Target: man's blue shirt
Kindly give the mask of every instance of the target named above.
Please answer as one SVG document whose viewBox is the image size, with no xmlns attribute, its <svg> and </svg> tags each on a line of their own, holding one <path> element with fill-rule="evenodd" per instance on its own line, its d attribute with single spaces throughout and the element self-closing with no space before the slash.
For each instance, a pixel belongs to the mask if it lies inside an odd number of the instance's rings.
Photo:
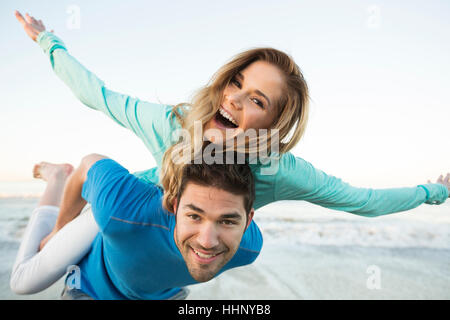
<svg viewBox="0 0 450 320">
<path fill-rule="evenodd" d="M 83 198 L 91 204 L 93 213 L 100 230 L 93 243 L 90 251 L 79 264 L 81 275 L 81 290 L 96 299 L 166 299 L 176 294 L 181 287 L 197 283 L 189 273 L 184 260 L 174 241 L 175 215 L 162 208 L 163 189 L 154 184 L 143 182 L 130 173 L 116 162 L 110 159 L 104 159 L 97 162 L 90 168 L 82 192 Z M 252 222 L 244 234 L 239 248 L 234 256 L 220 271 L 217 275 L 228 269 L 252 263 L 257 257 L 262 247 L 262 235 L 256 224 Z"/>
</svg>

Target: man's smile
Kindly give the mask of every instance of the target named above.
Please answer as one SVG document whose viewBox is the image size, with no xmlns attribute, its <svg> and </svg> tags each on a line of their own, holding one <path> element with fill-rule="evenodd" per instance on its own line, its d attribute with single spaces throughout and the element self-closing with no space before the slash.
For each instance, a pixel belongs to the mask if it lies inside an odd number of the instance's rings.
<svg viewBox="0 0 450 320">
<path fill-rule="evenodd" d="M 216 260 L 223 252 L 224 251 L 212 253 L 206 253 L 199 250 L 193 249 L 195 248 L 190 247 L 191 251 L 192 251 L 195 258 L 199 263 L 206 264 L 210 263 Z"/>
</svg>

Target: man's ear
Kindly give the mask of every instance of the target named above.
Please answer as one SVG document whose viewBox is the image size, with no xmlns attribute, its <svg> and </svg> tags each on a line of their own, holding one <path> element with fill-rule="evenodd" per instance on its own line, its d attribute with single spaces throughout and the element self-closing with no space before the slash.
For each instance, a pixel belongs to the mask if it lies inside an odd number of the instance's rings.
<svg viewBox="0 0 450 320">
<path fill-rule="evenodd" d="M 247 224 L 245 230 L 247 230 L 247 229 L 252 221 L 252 220 L 254 216 L 254 208 L 252 208 L 248 215 Z"/>
<path fill-rule="evenodd" d="M 177 212 L 178 203 L 178 199 L 176 197 L 173 201 L 172 210 L 173 208 L 173 213 L 176 214 Z"/>
</svg>

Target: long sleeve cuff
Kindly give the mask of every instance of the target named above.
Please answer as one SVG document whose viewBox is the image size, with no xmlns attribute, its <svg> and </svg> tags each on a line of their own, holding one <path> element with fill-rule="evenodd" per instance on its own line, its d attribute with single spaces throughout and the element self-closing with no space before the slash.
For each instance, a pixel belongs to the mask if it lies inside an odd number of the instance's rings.
<svg viewBox="0 0 450 320">
<path fill-rule="evenodd" d="M 37 42 L 47 55 L 50 56 L 54 50 L 59 49 L 67 50 L 65 45 L 63 41 L 52 33 L 46 31 L 42 31 L 38 36 L 36 40 Z"/>
<path fill-rule="evenodd" d="M 447 187 L 441 184 L 426 184 L 417 186 L 423 188 L 426 194 L 426 198 L 425 203 L 430 204 L 441 204 L 445 202 L 449 196 L 449 193 Z"/>
</svg>

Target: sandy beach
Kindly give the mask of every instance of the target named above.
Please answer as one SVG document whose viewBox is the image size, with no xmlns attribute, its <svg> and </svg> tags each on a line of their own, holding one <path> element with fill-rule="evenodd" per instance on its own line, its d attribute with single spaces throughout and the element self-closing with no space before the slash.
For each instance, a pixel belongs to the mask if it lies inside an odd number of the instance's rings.
<svg viewBox="0 0 450 320">
<path fill-rule="evenodd" d="M 270 205 L 258 210 L 255 220 L 261 229 L 264 239 L 263 249 L 255 262 L 251 265 L 230 270 L 209 282 L 191 286 L 188 299 L 264 299 L 450 299 L 450 203 L 439 206 L 422 206 L 404 213 L 369 219 L 322 208 L 310 204 L 286 202 Z M 0 262 L 0 299 L 58 299 L 63 288 L 63 279 L 44 291 L 34 295 L 14 295 L 9 288 L 10 272 L 29 216 L 36 203 L 36 199 L 11 199 L 0 200 L 0 251 L 2 255 Z"/>
<path fill-rule="evenodd" d="M 267 244 L 253 265 L 230 270 L 220 276 L 206 283 L 190 286 L 189 300 L 203 299 L 226 300 L 230 299 L 247 300 L 256 299 L 269 300 L 326 299 L 338 300 L 343 299 L 450 299 L 450 251 L 442 249 L 353 247 L 319 246 L 306 245 L 297 247 Z M 24 296 L 13 295 L 6 284 L 2 281 L 0 299 L 58 299 L 63 286 L 61 281 L 39 294 Z M 370 266 L 377 266 L 379 270 L 379 288 L 368 288 L 367 283 L 371 274 L 367 272 Z"/>
<path fill-rule="evenodd" d="M 253 265 L 230 271 L 207 283 L 191 286 L 191 294 L 188 299 L 207 299 L 211 297 L 215 299 L 450 299 L 450 250 L 408 249 L 314 246 L 303 246 L 296 248 L 289 246 L 268 245 L 263 250 L 260 257 Z M 377 266 L 379 270 L 380 288 L 369 289 L 367 285 L 368 278 L 372 275 L 367 272 L 370 266 Z"/>
</svg>

